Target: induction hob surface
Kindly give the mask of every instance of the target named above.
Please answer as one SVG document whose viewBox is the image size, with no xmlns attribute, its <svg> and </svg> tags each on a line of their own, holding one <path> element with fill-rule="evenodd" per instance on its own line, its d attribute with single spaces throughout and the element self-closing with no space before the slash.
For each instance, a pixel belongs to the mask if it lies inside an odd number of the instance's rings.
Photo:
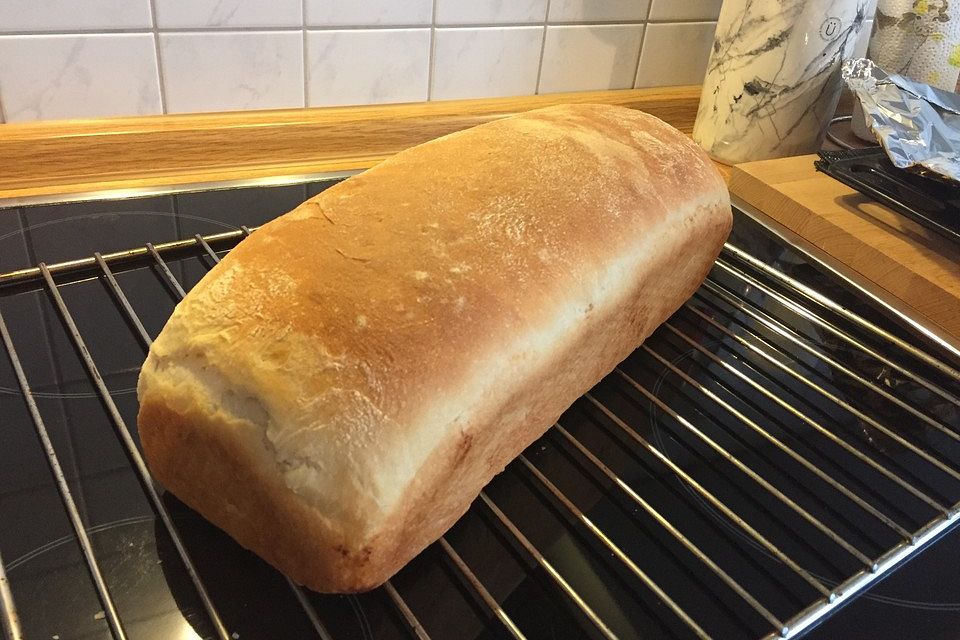
<svg viewBox="0 0 960 640">
<path fill-rule="evenodd" d="M 950 638 L 960 624 L 960 537 L 950 531 L 960 493 L 960 446 L 956 367 L 947 353 L 890 317 L 738 212 L 730 245 L 697 295 L 620 367 L 567 412 L 558 425 L 492 482 L 463 519 L 381 589 L 361 595 L 325 596 L 301 590 L 161 489 L 155 501 L 136 469 L 136 378 L 146 349 L 178 301 L 245 233 L 333 183 L 322 181 L 307 184 L 222 190 L 0 210 L 0 272 L 102 254 L 105 260 L 0 281 L 0 312 L 34 403 L 24 396 L 13 360 L 0 353 L 0 552 L 24 638 L 398 638 L 763 637 L 832 593 L 860 573 L 872 587 L 805 635 L 809 637 Z M 932 521 L 922 552 L 897 571 L 871 565 L 909 537 Z M 63 501 L 69 495 L 108 600 L 99 591 Z M 64 474 L 60 487 L 37 431 L 39 419 Z M 802 294 L 804 284 L 831 297 L 838 309 L 824 307 Z M 181 249 L 162 244 L 200 234 L 214 239 Z M 149 244 L 127 260 L 107 254 Z M 132 455 L 117 434 L 121 424 L 130 430 Z M 851 313 L 890 336 L 866 330 Z M 915 353 L 894 344 L 898 338 L 922 350 Z"/>
</svg>

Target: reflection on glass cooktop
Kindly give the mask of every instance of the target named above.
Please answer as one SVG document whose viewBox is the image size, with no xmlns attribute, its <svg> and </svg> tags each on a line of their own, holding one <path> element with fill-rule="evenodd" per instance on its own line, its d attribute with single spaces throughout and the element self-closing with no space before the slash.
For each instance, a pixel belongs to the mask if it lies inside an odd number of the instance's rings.
<svg viewBox="0 0 960 640">
<path fill-rule="evenodd" d="M 26 287 L 8 295 L 0 288 L 0 306 L 126 633 L 132 639 L 214 638 L 214 630 L 194 587 L 114 433 L 114 426 L 47 293 Z M 27 639 L 112 637 L 9 361 L 0 356 L 0 550 Z M 37 206 L 0 210 L 0 273 L 23 267 L 262 224 L 332 184 L 319 182 L 303 185 L 245 188 L 124 200 Z M 759 637 L 771 631 L 768 623 L 729 594 L 633 503 L 617 492 L 556 430 L 526 450 L 525 457 L 604 530 L 685 608 L 724 638 Z M 591 606 L 620 638 L 689 637 L 689 629 L 575 523 L 522 466 L 515 462 L 486 489 L 490 497 L 579 592 L 588 593 Z M 602 457 L 610 469 L 676 522 L 738 579 L 763 593 L 778 616 L 790 616 L 812 600 L 807 586 L 786 575 L 772 558 L 662 466 L 631 449 L 588 402 L 580 401 L 560 420 L 569 434 Z M 239 639 L 316 637 L 317 633 L 283 577 L 168 494 L 162 497 L 230 634 Z M 960 534 L 953 532 L 807 635 L 811 638 L 953 638 L 960 627 Z M 528 639 L 602 637 L 485 509 L 474 506 L 445 538 Z M 440 547 L 434 544 L 391 581 L 431 638 L 503 638 L 503 628 Z M 102 280 L 91 277 L 59 286 L 121 416 L 136 436 L 136 378 L 146 351 L 120 313 Z M 613 376 L 593 390 L 598 399 L 637 426 L 638 432 L 746 512 L 769 515 L 775 508 L 742 492 L 713 455 L 681 433 L 653 404 L 632 398 L 622 381 Z M 701 421 L 728 424 L 694 400 L 690 384 L 670 371 L 676 367 L 705 385 L 719 379 L 718 367 L 674 332 L 662 328 L 650 341 L 661 360 L 639 351 L 622 365 L 628 375 Z M 318 618 L 333 638 L 391 639 L 416 637 L 388 591 L 342 596 L 307 595 Z M 178 298 L 149 264 L 117 273 L 117 280 L 151 337 L 158 333 Z M 836 549 L 812 548 L 805 529 L 781 530 L 771 520 L 770 531 L 812 574 L 835 584 L 858 567 Z M 738 214 L 733 242 L 797 278 L 829 286 L 823 276 Z M 712 353 L 727 352 L 795 393 L 795 384 L 781 380 L 690 309 L 678 312 L 673 324 Z M 730 431 L 723 442 L 753 464 L 796 484 L 803 473 L 748 435 Z M 816 406 L 854 441 L 899 469 L 910 466 L 891 444 L 847 415 Z M 823 517 L 844 531 L 864 527 L 864 545 L 878 553 L 897 540 L 826 505 Z M 742 410 L 761 419 L 791 420 L 743 385 L 734 384 L 717 392 L 739 394 Z M 904 522 L 923 524 L 930 515 L 890 487 L 872 488 Z M 169 261 L 173 275 L 188 291 L 210 267 L 208 258 L 192 255 Z M 794 359 L 850 403 L 862 402 L 862 392 L 840 383 L 829 368 L 793 353 Z M 958 444 L 925 431 L 910 435 L 946 454 L 960 454 Z M 841 289 L 830 294 L 885 326 L 891 324 Z M 844 355 L 847 348 L 804 326 L 830 353 Z M 722 308 L 721 299 L 700 293 L 694 309 Z M 918 478 L 946 497 L 957 487 L 924 477 Z M 960 430 L 960 416 L 947 407 L 937 419 Z M 739 292 L 769 310 L 768 299 L 747 287 Z M 897 376 L 876 369 L 877 383 L 896 387 Z M 748 326 L 748 319 L 732 313 L 725 327 Z"/>
</svg>

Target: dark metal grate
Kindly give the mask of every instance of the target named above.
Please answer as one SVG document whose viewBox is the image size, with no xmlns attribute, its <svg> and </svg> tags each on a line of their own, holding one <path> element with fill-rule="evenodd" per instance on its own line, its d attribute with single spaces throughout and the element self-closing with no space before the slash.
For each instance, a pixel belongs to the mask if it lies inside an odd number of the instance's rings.
<svg viewBox="0 0 960 640">
<path fill-rule="evenodd" d="M 960 375 L 933 343 L 911 335 L 874 309 L 854 310 L 733 244 L 727 245 L 702 289 L 649 340 L 570 410 L 482 493 L 463 521 L 381 589 L 377 606 L 406 637 L 633 637 L 645 629 L 680 637 L 796 637 L 956 524 L 960 495 Z M 216 551 L 186 541 L 168 501 L 150 477 L 131 432 L 63 295 L 63 288 L 81 284 L 106 288 L 115 304 L 98 312 L 119 315 L 145 352 L 153 339 L 117 275 L 146 266 L 176 300 L 190 287 L 170 264 L 185 260 L 210 267 L 252 230 L 205 236 L 0 275 L 0 336 L 113 638 L 129 636 L 89 534 L 90 526 L 78 509 L 23 364 L 24 356 L 3 318 L 5 298 L 42 288 L 79 357 L 146 497 L 175 551 L 176 571 L 185 575 L 206 619 L 191 622 L 200 634 L 230 640 L 235 626 L 196 564 Z M 357 616 L 361 637 L 375 637 L 364 608 L 373 600 L 317 596 L 287 580 L 287 592 L 315 637 L 341 638 L 337 607 L 349 606 Z M 458 593 L 477 619 L 473 628 L 448 628 L 437 622 Z M 15 607 L 0 561 L 0 602 L 6 635 L 21 639 Z"/>
</svg>

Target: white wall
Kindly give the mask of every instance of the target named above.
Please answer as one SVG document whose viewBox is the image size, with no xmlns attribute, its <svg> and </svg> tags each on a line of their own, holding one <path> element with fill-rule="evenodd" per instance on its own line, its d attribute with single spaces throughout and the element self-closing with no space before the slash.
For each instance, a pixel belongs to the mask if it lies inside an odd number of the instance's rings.
<svg viewBox="0 0 960 640">
<path fill-rule="evenodd" d="M 60 118 L 419 101 L 601 89 L 696 84 L 701 81 L 721 0 L 0 0 L 0 117 L 8 122 Z"/>
</svg>

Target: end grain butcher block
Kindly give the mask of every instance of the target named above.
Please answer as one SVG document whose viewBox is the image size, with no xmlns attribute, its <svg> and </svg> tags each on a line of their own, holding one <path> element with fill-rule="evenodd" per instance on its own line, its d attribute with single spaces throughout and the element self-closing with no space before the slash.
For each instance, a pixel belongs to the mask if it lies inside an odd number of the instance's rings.
<svg viewBox="0 0 960 640">
<path fill-rule="evenodd" d="M 921 316 L 960 343 L 960 252 L 954 243 L 898 214 L 827 175 L 816 171 L 813 164 L 816 156 L 807 156 L 745 163 L 734 167 L 731 177 L 731 191 L 806 241 L 847 267 L 908 307 L 913 315 Z"/>
<path fill-rule="evenodd" d="M 652 116 L 620 107 L 582 105 L 547 108 L 459 132 L 406 151 L 326 191 L 259 230 L 230 253 L 182 301 L 152 347 L 141 374 L 139 427 L 149 467 L 164 486 L 239 541 L 300 583 L 326 593 L 362 591 L 382 583 L 453 524 L 492 477 L 552 425 L 562 412 L 633 350 L 700 285 L 730 229 L 731 215 L 725 183 L 704 153 L 679 132 Z"/>
</svg>

